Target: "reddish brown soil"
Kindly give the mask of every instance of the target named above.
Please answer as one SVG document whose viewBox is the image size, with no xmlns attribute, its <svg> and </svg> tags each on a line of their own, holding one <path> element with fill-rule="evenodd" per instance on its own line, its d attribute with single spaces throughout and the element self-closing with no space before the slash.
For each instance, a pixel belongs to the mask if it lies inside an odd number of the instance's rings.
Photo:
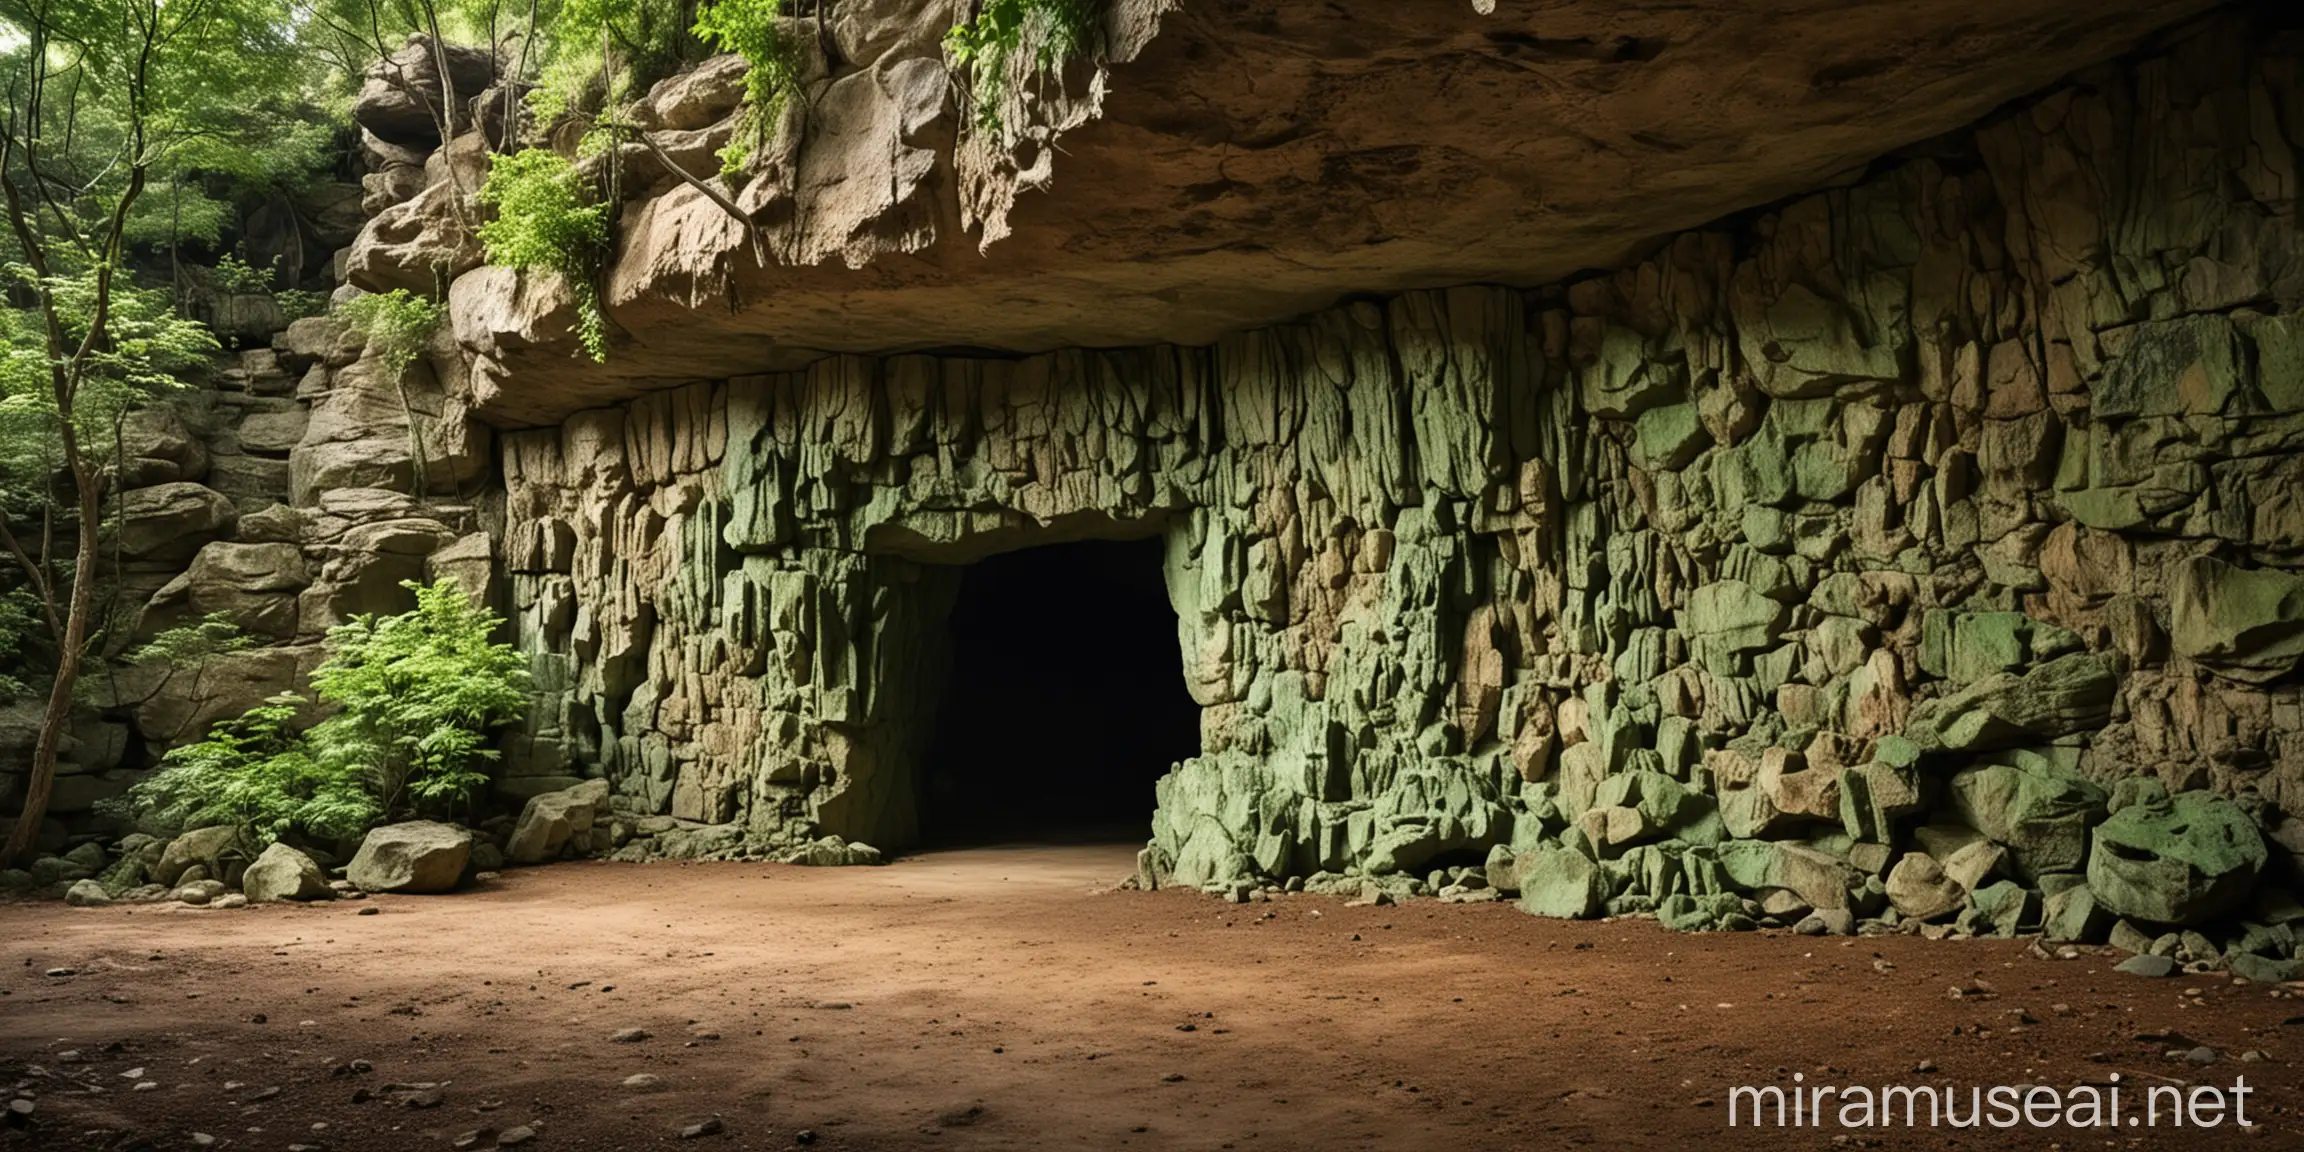
<svg viewBox="0 0 2304 1152">
<path fill-rule="evenodd" d="M 1357 908 L 1312 895 L 1236 907 L 1196 893 L 1107 891 L 1130 864 L 1122 848 L 1042 848 L 933 853 L 879 869 L 576 864 L 513 873 L 475 893 L 230 912 L 0 905 L 0 1097 L 24 1085 L 38 1093 L 36 1129 L 0 1129 L 0 1149 L 110 1147 L 182 1148 L 206 1132 L 219 1148 L 443 1149 L 462 1131 L 535 1125 L 533 1149 L 814 1148 L 1552 1149 L 1564 1146 L 1756 1148 L 2304 1148 L 2304 1001 L 2210 976 L 2151 981 L 2110 972 L 2110 956 L 2039 961 L 2022 944 L 1674 935 L 1647 921 L 1562 924 L 1496 905 Z M 2127 1083 L 2249 1081 L 2251 1130 L 1911 1132 L 1728 1128 L 1725 1089 L 1767 1083 L 2074 1084 L 2120 1072 Z M 355 1092 L 411 1081 L 446 1082 L 437 1108 L 408 1108 L 396 1092 L 354 1104 Z M 2165 1050 L 2200 1043 L 2222 1054 L 2208 1069 L 2170 1061 Z M 684 1143 L 678 1128 L 716 1114 L 724 1132 Z M 654 1093 L 620 1087 L 640 1071 L 663 1078 Z M 1949 990 L 1981 979 L 1992 991 L 1954 999 Z M 653 1033 L 635 1044 L 609 1039 L 627 1027 Z M 374 1070 L 331 1076 L 356 1058 Z"/>
</svg>

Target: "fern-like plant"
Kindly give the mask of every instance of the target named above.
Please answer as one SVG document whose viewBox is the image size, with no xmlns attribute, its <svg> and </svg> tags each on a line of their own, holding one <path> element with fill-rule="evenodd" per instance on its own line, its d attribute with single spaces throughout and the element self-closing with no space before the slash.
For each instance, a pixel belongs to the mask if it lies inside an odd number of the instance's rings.
<svg viewBox="0 0 2304 1152">
<path fill-rule="evenodd" d="M 952 68 L 966 70 L 968 102 L 977 131 L 996 135 L 1005 131 L 1001 110 L 1020 69 L 1029 78 L 1042 78 L 1060 71 L 1065 63 L 1093 47 L 1095 34 L 1095 0 L 983 0 L 975 18 L 949 29 L 943 44 Z"/>
<path fill-rule="evenodd" d="M 300 735 L 292 727 L 304 697 L 278 695 L 238 717 L 217 723 L 203 740 L 168 752 L 161 770 L 131 789 L 118 810 L 192 827 L 237 824 L 258 845 L 294 830 L 325 838 L 353 837 L 382 821 L 419 813 L 445 813 L 467 802 L 489 780 L 485 768 L 498 754 L 486 745 L 493 731 L 521 716 L 530 690 L 524 659 L 513 647 L 490 639 L 501 621 L 495 613 L 470 601 L 452 579 L 427 586 L 406 582 L 418 598 L 415 610 L 394 616 L 362 616 L 329 632 L 330 654 L 310 678 L 317 697 L 338 711 Z M 211 624 L 180 630 L 167 650 L 200 643 Z"/>
<path fill-rule="evenodd" d="M 595 201 L 575 164 L 549 149 L 531 148 L 495 159 L 479 198 L 496 209 L 496 217 L 481 226 L 480 236 L 491 264 L 523 270 L 544 268 L 561 276 L 575 296 L 577 319 L 574 332 L 584 352 L 596 362 L 605 362 L 607 351 L 606 322 L 595 281 L 608 243 L 608 204 Z"/>
<path fill-rule="evenodd" d="M 360 777 L 385 813 L 453 807 L 488 783 L 484 767 L 499 755 L 486 745 L 490 731 L 521 716 L 527 704 L 529 684 L 525 658 L 511 646 L 491 640 L 502 619 L 484 606 L 474 604 L 452 578 L 428 586 L 405 581 L 418 600 L 414 611 L 390 617 L 360 616 L 329 631 L 330 657 L 314 671 L 310 682 L 321 700 L 342 709 L 315 727 L 309 737 L 319 764 L 333 777 Z"/>
<path fill-rule="evenodd" d="M 124 799 L 127 811 L 189 828 L 232 824 L 258 846 L 297 830 L 328 838 L 356 836 L 378 820 L 381 812 L 374 795 L 353 775 L 328 771 L 291 727 L 304 697 L 283 693 L 239 716 L 216 723 L 204 740 L 171 750 L 163 759 L 161 771 L 134 786 Z"/>
</svg>

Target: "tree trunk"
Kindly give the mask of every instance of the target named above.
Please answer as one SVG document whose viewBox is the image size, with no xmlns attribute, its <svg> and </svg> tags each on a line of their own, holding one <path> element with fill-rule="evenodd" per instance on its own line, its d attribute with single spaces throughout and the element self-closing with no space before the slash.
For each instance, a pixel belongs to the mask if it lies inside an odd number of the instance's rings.
<svg viewBox="0 0 2304 1152">
<path fill-rule="evenodd" d="M 74 477 L 80 520 L 64 634 L 60 639 L 57 669 L 36 739 L 23 809 L 0 856 L 0 863 L 16 862 L 29 854 L 46 813 L 53 789 L 61 742 L 71 717 L 75 688 L 83 661 L 97 565 L 100 516 L 98 487 L 82 461 L 75 430 L 67 419 L 62 426 L 61 438 L 68 469 Z"/>
</svg>

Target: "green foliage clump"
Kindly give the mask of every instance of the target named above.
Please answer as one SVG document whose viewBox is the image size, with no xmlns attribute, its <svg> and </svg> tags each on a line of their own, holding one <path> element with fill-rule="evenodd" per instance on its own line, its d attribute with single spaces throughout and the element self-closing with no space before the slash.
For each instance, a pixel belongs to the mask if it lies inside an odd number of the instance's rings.
<svg viewBox="0 0 2304 1152">
<path fill-rule="evenodd" d="M 1003 132 L 1002 107 L 1020 65 L 1028 65 L 1030 78 L 1046 77 L 1060 70 L 1065 62 L 1091 48 L 1095 36 L 1093 0 L 984 0 L 975 18 L 949 29 L 943 43 L 952 66 L 968 70 L 967 95 L 976 129 L 995 134 Z"/>
<path fill-rule="evenodd" d="M 416 609 L 393 617 L 360 616 L 329 631 L 330 656 L 310 677 L 319 699 L 342 709 L 313 729 L 310 739 L 324 768 L 361 776 L 388 816 L 409 807 L 434 809 L 462 801 L 488 782 L 481 766 L 499 755 L 485 744 L 490 730 L 518 718 L 525 710 L 530 686 L 523 656 L 512 647 L 490 639 L 503 621 L 493 611 L 474 603 L 451 578 L 429 586 L 404 582 L 416 594 Z"/>
<path fill-rule="evenodd" d="M 260 267 L 247 263 L 235 253 L 227 253 L 217 263 L 213 272 L 217 287 L 229 294 L 268 294 L 271 290 L 279 260 L 276 256 L 271 265 Z"/>
<path fill-rule="evenodd" d="M 699 9 L 692 33 L 720 50 L 741 55 L 748 63 L 743 120 L 730 143 L 718 151 L 722 175 L 732 177 L 740 173 L 780 118 L 786 105 L 799 94 L 805 64 L 798 46 L 784 32 L 778 21 L 782 0 L 719 0 Z"/>
<path fill-rule="evenodd" d="M 246 649 L 252 642 L 225 613 L 208 613 L 200 620 L 162 631 L 133 654 L 132 661 L 140 665 L 173 669 L 193 668 L 216 656 Z"/>
<path fill-rule="evenodd" d="M 219 721 L 204 740 L 169 751 L 159 772 L 136 785 L 124 799 L 128 813 L 157 817 L 188 828 L 227 824 L 238 826 L 256 843 L 268 843 L 294 830 L 329 838 L 355 836 L 379 819 L 376 801 L 355 776 L 327 771 L 292 727 L 304 698 L 288 693 L 273 697 L 238 717 Z"/>
<path fill-rule="evenodd" d="M 27 647 L 35 643 L 43 626 L 37 597 L 29 587 L 17 586 L 0 595 L 0 702 L 12 703 L 29 693 L 29 686 L 15 672 L 28 665 Z"/>
<path fill-rule="evenodd" d="M 393 380 L 399 380 L 423 353 L 445 314 L 441 304 L 404 289 L 395 289 L 389 292 L 364 295 L 345 303 L 340 315 L 363 337 L 371 353 L 375 354 Z"/>
<path fill-rule="evenodd" d="M 539 9 L 536 40 L 541 67 L 537 85 L 526 96 L 530 110 L 546 125 L 570 116 L 602 114 L 644 92 L 655 82 L 677 72 L 683 63 L 697 55 L 699 46 L 689 32 L 697 0 L 545 0 Z"/>
<path fill-rule="evenodd" d="M 492 731 L 522 715 L 530 687 L 523 657 L 511 646 L 490 640 L 502 619 L 470 600 L 452 579 L 428 586 L 406 582 L 418 599 L 414 610 L 389 617 L 362 616 L 329 632 L 329 656 L 310 678 L 317 698 L 338 710 L 300 735 L 292 728 L 305 698 L 291 694 L 274 697 L 239 717 L 217 723 L 204 740 L 169 751 L 159 772 L 131 789 L 125 810 L 193 825 L 233 822 L 264 843 L 293 830 L 329 838 L 353 837 L 378 823 L 416 813 L 444 813 L 466 802 L 489 781 L 484 767 L 499 754 L 485 745 Z M 169 651 L 185 650 L 216 638 L 215 618 L 175 633 Z"/>
<path fill-rule="evenodd" d="M 479 233 L 491 264 L 524 270 L 542 268 L 560 274 L 576 297 L 577 318 L 575 333 L 583 349 L 596 363 L 606 361 L 607 330 L 595 279 L 607 245 L 609 205 L 591 197 L 581 174 L 571 161 L 548 149 L 531 148 L 495 159 L 479 199 L 496 209 L 496 217 L 482 225 Z"/>
<path fill-rule="evenodd" d="M 75 388 L 71 417 L 84 445 L 98 451 L 112 444 L 111 429 L 123 413 L 153 396 L 181 388 L 207 368 L 219 345 L 205 324 L 179 316 L 167 291 L 133 289 L 117 281 L 110 286 L 103 337 L 91 343 Z M 46 319 L 38 307 L 0 307 L 0 499 L 13 509 L 41 506 L 52 500 L 52 481 L 62 465 L 58 428 L 61 418 L 53 385 Z M 84 343 L 98 285 L 93 271 L 39 278 L 25 265 L 11 264 L 0 270 L 0 277 L 24 296 L 43 288 L 54 304 L 67 344 Z"/>
<path fill-rule="evenodd" d="M 287 289 L 272 294 L 286 319 L 294 320 L 325 314 L 330 299 L 326 293 L 300 289 Z"/>
</svg>

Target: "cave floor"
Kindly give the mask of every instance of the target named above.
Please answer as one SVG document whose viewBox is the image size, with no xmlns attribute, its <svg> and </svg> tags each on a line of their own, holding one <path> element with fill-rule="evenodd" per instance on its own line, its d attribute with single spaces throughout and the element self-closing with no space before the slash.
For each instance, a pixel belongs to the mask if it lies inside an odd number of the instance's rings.
<svg viewBox="0 0 2304 1152">
<path fill-rule="evenodd" d="M 36 1129 L 0 1128 L 0 1148 L 192 1148 L 198 1131 L 220 1148 L 361 1150 L 445 1147 L 471 1129 L 531 1127 L 536 1150 L 656 1147 L 1533 1149 L 1558 1147 L 1881 1148 L 2297 1147 L 2304 1124 L 2304 1000 L 2220 976 L 2147 980 L 2110 971 L 2114 955 L 2038 960 L 2020 943 L 1674 935 L 1645 920 L 1577 924 L 1537 919 L 1500 904 L 1358 907 L 1303 894 L 1238 907 L 1195 892 L 1110 890 L 1132 863 L 1123 845 L 930 852 L 881 868 L 575 863 L 515 872 L 468 893 L 241 911 L 0 904 L 0 1086 L 36 1093 Z M 2248 1081 L 2250 1130 L 1932 1131 L 1729 1128 L 1726 1088 L 1788 1082 L 1799 1071 L 1812 1083 L 2004 1085 Z M 2198 1044 L 2221 1054 L 2204 1069 L 2166 1055 Z M 717 1115 L 723 1130 L 684 1142 L 679 1130 Z"/>
</svg>

